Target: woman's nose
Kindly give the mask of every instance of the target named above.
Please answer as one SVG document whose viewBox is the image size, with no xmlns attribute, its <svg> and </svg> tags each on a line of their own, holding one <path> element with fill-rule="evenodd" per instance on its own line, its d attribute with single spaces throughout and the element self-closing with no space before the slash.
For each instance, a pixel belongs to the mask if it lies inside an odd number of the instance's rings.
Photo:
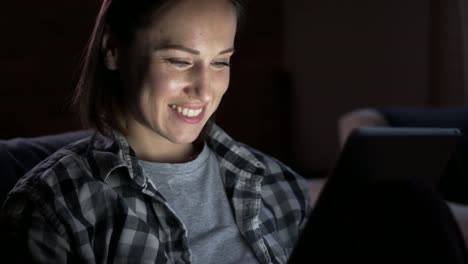
<svg viewBox="0 0 468 264">
<path fill-rule="evenodd" d="M 186 93 L 188 93 L 191 98 L 197 99 L 203 102 L 209 102 L 212 98 L 212 77 L 209 69 L 204 67 L 199 67 L 196 69 L 194 69 L 194 72 L 191 77 L 192 79 L 191 85 L 186 88 Z"/>
</svg>

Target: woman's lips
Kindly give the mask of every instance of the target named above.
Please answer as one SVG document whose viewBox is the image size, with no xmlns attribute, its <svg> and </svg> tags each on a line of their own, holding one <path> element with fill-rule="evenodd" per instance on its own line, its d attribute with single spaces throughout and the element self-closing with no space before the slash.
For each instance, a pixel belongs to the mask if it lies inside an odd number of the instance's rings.
<svg viewBox="0 0 468 264">
<path fill-rule="evenodd" d="M 203 119 L 205 112 L 205 106 L 195 105 L 181 105 L 171 104 L 169 106 L 178 118 L 183 121 L 190 124 L 194 124 L 198 123 L 203 120 Z"/>
</svg>

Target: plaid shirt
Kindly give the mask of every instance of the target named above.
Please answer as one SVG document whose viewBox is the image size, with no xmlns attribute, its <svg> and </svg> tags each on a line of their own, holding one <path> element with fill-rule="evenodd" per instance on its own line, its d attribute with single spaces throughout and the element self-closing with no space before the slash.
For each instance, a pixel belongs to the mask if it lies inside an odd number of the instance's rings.
<svg viewBox="0 0 468 264">
<path fill-rule="evenodd" d="M 96 133 L 91 137 L 72 144 L 60 150 L 38 165 L 19 181 L 8 197 L 4 207 L 8 228 L 12 237 L 11 243 L 20 243 L 19 247 L 26 249 L 35 261 L 45 263 L 191 263 L 191 255 L 185 226 L 177 217 L 157 188 L 143 172 L 134 153 L 123 136 L 115 132 L 115 138 L 108 138 Z M 231 139 L 227 134 L 214 124 L 209 124 L 207 144 L 217 155 L 221 173 L 228 199 L 233 209 L 233 213 L 240 232 L 245 239 L 260 263 L 285 263 L 306 221 L 309 209 L 307 182 L 278 161 Z"/>
</svg>

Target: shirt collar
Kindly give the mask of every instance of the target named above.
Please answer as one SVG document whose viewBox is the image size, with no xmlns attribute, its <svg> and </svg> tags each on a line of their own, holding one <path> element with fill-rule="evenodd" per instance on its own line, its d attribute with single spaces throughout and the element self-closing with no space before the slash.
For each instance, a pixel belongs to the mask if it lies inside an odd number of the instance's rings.
<svg viewBox="0 0 468 264">
<path fill-rule="evenodd" d="M 137 184 L 143 186 L 145 183 L 135 153 L 124 136 L 116 130 L 112 131 L 110 136 L 105 136 L 97 132 L 93 135 L 88 153 L 88 161 L 95 175 L 97 175 L 102 181 L 106 182 L 113 171 L 119 168 L 126 168 L 128 172 L 129 177 L 137 182 Z"/>
<path fill-rule="evenodd" d="M 262 162 L 249 150 L 247 146 L 232 139 L 229 135 L 213 122 L 207 123 L 207 143 L 214 151 L 222 160 L 226 161 L 231 164 L 236 168 L 247 173 L 257 175 L 263 175 L 266 168 L 263 162 Z"/>
</svg>

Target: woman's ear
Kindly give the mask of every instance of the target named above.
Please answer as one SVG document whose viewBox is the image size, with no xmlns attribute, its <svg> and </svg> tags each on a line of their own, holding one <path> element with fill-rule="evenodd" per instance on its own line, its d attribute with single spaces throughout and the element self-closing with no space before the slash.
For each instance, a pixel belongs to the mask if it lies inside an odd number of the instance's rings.
<svg viewBox="0 0 468 264">
<path fill-rule="evenodd" d="M 104 63 L 107 69 L 113 71 L 118 69 L 118 60 L 119 54 L 116 41 L 109 27 L 110 26 L 105 26 L 104 32 L 102 40 L 101 45 L 102 54 L 104 54 Z"/>
</svg>

